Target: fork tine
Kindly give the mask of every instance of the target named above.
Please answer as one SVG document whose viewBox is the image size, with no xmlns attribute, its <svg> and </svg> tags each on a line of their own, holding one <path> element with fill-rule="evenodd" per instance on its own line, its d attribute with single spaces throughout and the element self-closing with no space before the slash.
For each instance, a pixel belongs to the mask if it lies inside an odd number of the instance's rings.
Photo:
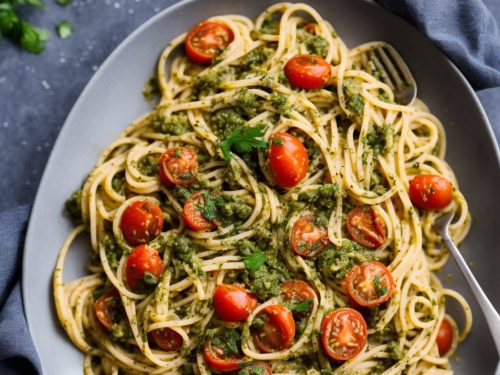
<svg viewBox="0 0 500 375">
<path fill-rule="evenodd" d="M 399 54 L 391 45 L 387 44 L 382 48 L 392 57 L 392 59 L 398 68 L 400 73 L 406 84 L 410 84 L 414 82 L 414 79 L 408 67 L 401 56 Z"/>
<path fill-rule="evenodd" d="M 391 79 L 394 81 L 396 88 L 400 88 L 404 86 L 404 84 L 398 72 L 395 67 L 395 65 L 391 60 L 384 50 L 383 47 L 379 47 L 374 50 L 374 53 L 376 53 L 379 55 L 383 62 L 385 67 L 390 75 Z"/>
<path fill-rule="evenodd" d="M 368 53 L 370 57 L 370 62 L 371 60 L 380 74 L 381 76 L 381 80 L 385 83 L 393 90 L 395 89 L 395 82 L 392 81 L 390 76 L 388 75 L 387 71 L 384 66 L 380 61 L 376 54 L 375 55 L 374 50 L 373 50 L 368 52 Z"/>
</svg>

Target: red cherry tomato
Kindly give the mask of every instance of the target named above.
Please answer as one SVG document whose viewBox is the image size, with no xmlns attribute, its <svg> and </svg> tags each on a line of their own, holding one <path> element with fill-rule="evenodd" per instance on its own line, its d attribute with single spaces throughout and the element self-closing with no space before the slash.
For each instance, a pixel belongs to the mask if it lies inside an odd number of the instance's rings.
<svg viewBox="0 0 500 375">
<path fill-rule="evenodd" d="M 234 37 L 232 30 L 226 25 L 220 22 L 204 21 L 195 26 L 187 35 L 185 41 L 185 48 L 188 58 L 193 62 L 199 64 L 210 64 L 214 58 L 218 56 L 224 48 L 228 46 L 233 41 Z"/>
<path fill-rule="evenodd" d="M 198 170 L 197 152 L 192 148 L 188 147 L 173 147 L 167 149 L 161 156 L 158 163 L 158 168 L 160 179 L 164 186 L 169 187 L 173 185 L 188 186 L 192 185 L 195 181 Z"/>
<path fill-rule="evenodd" d="M 410 182 L 409 195 L 413 205 L 426 210 L 439 210 L 447 206 L 451 202 L 452 196 L 452 185 L 448 180 L 438 175 L 426 174 L 421 174 L 414 177 Z"/>
<path fill-rule="evenodd" d="M 295 223 L 292 230 L 291 239 L 291 244 L 295 253 L 301 256 L 309 256 L 311 257 L 321 252 L 326 247 L 329 242 L 328 238 L 327 229 L 324 227 L 317 226 L 315 223 L 315 218 L 313 214 L 307 214 L 300 217 Z"/>
<path fill-rule="evenodd" d="M 214 294 L 213 301 L 214 308 L 218 316 L 224 321 L 233 322 L 243 321 L 247 319 L 250 314 L 257 306 L 258 302 L 255 296 L 245 289 L 236 285 L 221 284 L 217 286 Z"/>
<path fill-rule="evenodd" d="M 345 361 L 351 359 L 361 352 L 365 345 L 367 340 L 367 325 L 362 315 L 356 310 L 348 308 L 342 308 L 331 312 L 323 318 L 321 329 L 321 338 L 323 349 L 328 356 L 334 360 L 341 361 Z"/>
<path fill-rule="evenodd" d="M 290 84 L 301 89 L 314 90 L 322 88 L 331 77 L 331 65 L 321 57 L 307 54 L 303 54 L 295 56 L 288 61 L 284 67 L 284 71 Z"/>
<path fill-rule="evenodd" d="M 376 212 L 371 207 L 356 207 L 347 214 L 347 230 L 349 235 L 354 241 L 363 246 L 372 249 L 377 249 L 385 243 L 386 239 L 386 235 L 381 221 Z"/>
<path fill-rule="evenodd" d="M 253 324 L 251 330 L 254 343 L 257 348 L 262 352 L 269 353 L 284 350 L 290 347 L 293 341 L 295 334 L 295 324 L 292 313 L 288 309 L 281 305 L 268 305 L 255 316 L 262 323 L 258 325 Z"/>
<path fill-rule="evenodd" d="M 348 295 L 354 302 L 360 306 L 369 307 L 373 307 L 387 301 L 392 296 L 395 286 L 394 281 L 390 272 L 384 264 L 376 261 L 372 261 L 353 267 L 347 274 L 344 280 L 344 286 Z"/>
<path fill-rule="evenodd" d="M 120 226 L 123 235 L 127 242 L 133 246 L 149 242 L 158 236 L 162 232 L 164 218 L 161 208 L 156 204 L 148 200 L 142 200 L 131 203 L 125 210 L 122 216 Z"/>
<path fill-rule="evenodd" d="M 100 323 L 104 328 L 109 329 L 114 325 L 112 324 L 118 323 L 119 319 L 117 319 L 123 309 L 118 291 L 115 289 L 111 289 L 106 292 L 100 297 L 96 301 L 94 306 L 97 318 Z"/>
<path fill-rule="evenodd" d="M 213 210 L 209 210 L 208 214 L 213 215 L 208 218 L 204 215 L 204 209 L 207 203 L 206 200 L 215 200 L 221 196 L 216 192 L 198 191 L 190 196 L 184 204 L 183 213 L 183 218 L 186 225 L 191 229 L 197 231 L 204 231 L 211 230 L 217 227 L 216 214 Z"/>
<path fill-rule="evenodd" d="M 183 339 L 181 335 L 172 329 L 168 328 L 164 328 L 162 329 L 157 329 L 149 332 L 149 336 L 151 340 L 155 342 L 161 349 L 167 352 L 178 352 L 182 347 L 183 343 Z"/>
<path fill-rule="evenodd" d="M 441 324 L 436 338 L 436 342 L 438 346 L 439 354 L 440 356 L 444 356 L 450 350 L 453 340 L 453 334 L 454 334 L 452 326 L 448 320 L 444 318 Z"/>
<path fill-rule="evenodd" d="M 316 35 L 317 33 L 317 24 L 312 22 L 307 24 L 304 27 L 304 31 L 305 31 L 313 35 Z"/>
<path fill-rule="evenodd" d="M 237 372 L 237 375 L 272 375 L 272 370 L 269 364 L 268 364 L 264 362 L 256 362 L 248 365 L 242 368 L 242 369 Z"/>
<path fill-rule="evenodd" d="M 141 291 L 145 289 L 150 283 L 154 286 L 154 281 L 158 282 L 164 270 L 165 265 L 163 261 L 160 257 L 158 251 L 146 245 L 140 245 L 132 250 L 125 264 L 125 272 L 128 284 L 132 290 Z"/>
<path fill-rule="evenodd" d="M 243 361 L 241 353 L 235 353 L 229 350 L 228 349 L 227 345 L 222 338 L 216 336 L 207 338 L 205 342 L 203 354 L 205 362 L 213 369 L 222 372 L 231 372 L 240 368 Z M 214 338 L 217 338 L 217 343 L 214 343 Z"/>
<path fill-rule="evenodd" d="M 299 320 L 308 317 L 311 313 L 313 305 L 313 301 L 316 294 L 309 284 L 301 280 L 293 279 L 284 282 L 281 286 L 281 292 L 283 297 L 285 301 L 289 301 L 295 306 L 309 302 L 309 303 L 306 309 L 301 308 L 302 311 L 296 311 L 293 308 L 293 315 L 295 319 Z"/>
<path fill-rule="evenodd" d="M 287 133 L 276 133 L 271 136 L 271 145 L 268 154 L 270 170 L 277 185 L 287 189 L 296 186 L 306 175 L 309 164 L 309 159 L 307 151 L 299 139 L 292 135 Z"/>
</svg>

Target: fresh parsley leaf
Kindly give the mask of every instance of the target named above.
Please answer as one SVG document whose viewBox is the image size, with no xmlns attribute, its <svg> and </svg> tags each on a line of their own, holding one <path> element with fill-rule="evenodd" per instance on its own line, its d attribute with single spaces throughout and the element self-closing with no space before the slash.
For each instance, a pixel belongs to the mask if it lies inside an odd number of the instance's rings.
<svg viewBox="0 0 500 375">
<path fill-rule="evenodd" d="M 45 44 L 44 42 L 50 38 L 50 33 L 45 30 L 36 28 L 31 24 L 20 19 L 15 9 L 15 6 L 20 5 L 27 5 L 40 8 L 43 7 L 43 3 L 39 0 L 0 0 L 0 37 L 7 37 L 27 51 L 31 53 L 41 53 L 45 48 Z"/>
<path fill-rule="evenodd" d="M 259 252 L 246 256 L 243 260 L 243 261 L 247 269 L 254 271 L 258 270 L 265 262 L 266 260 L 266 254 L 263 252 Z"/>
<path fill-rule="evenodd" d="M 61 39 L 65 39 L 72 35 L 72 31 L 73 33 L 73 28 L 72 24 L 68 21 L 67 22 L 66 20 L 61 22 L 56 25 L 56 30 L 58 34 Z"/>
<path fill-rule="evenodd" d="M 158 284 L 158 279 L 153 275 L 149 272 L 145 272 L 143 278 L 143 279 L 145 283 L 150 285 L 154 285 Z"/>
<path fill-rule="evenodd" d="M 26 51 L 37 54 L 42 52 L 45 48 L 44 42 L 50 38 L 50 34 L 47 30 L 39 29 L 26 22 L 21 21 L 20 26 L 21 33 L 20 42 L 21 45 Z"/>
<path fill-rule="evenodd" d="M 232 330 L 226 330 L 224 335 L 225 343 L 225 351 L 224 349 L 225 354 L 237 354 L 239 353 L 238 340 L 239 336 L 237 332 L 236 331 L 231 329 Z"/>
<path fill-rule="evenodd" d="M 73 0 L 56 0 L 56 3 L 60 6 L 66 6 L 72 3 Z"/>
<path fill-rule="evenodd" d="M 309 311 L 310 307 L 311 300 L 309 299 L 304 301 L 303 301 L 295 305 L 292 310 L 295 312 L 302 313 L 300 312 L 305 312 Z"/>
<path fill-rule="evenodd" d="M 381 285 L 381 281 L 379 277 L 377 276 L 376 275 L 373 281 L 373 282 L 379 296 L 383 296 L 384 295 L 388 292 L 388 288 Z"/>
<path fill-rule="evenodd" d="M 219 195 L 214 194 L 207 191 L 204 191 L 202 195 L 203 201 L 203 205 L 197 208 L 202 214 L 205 219 L 209 221 L 213 221 L 218 218 L 219 212 L 217 206 L 220 204 L 224 203 L 224 198 Z"/>
<path fill-rule="evenodd" d="M 262 138 L 264 134 L 263 130 L 266 126 L 264 124 L 260 124 L 253 127 L 240 127 L 235 129 L 226 139 L 221 142 L 220 146 L 225 160 L 230 161 L 231 157 L 230 150 L 232 149 L 240 153 L 250 152 L 254 148 L 266 148 L 268 144 L 267 142 L 258 138 Z"/>
</svg>

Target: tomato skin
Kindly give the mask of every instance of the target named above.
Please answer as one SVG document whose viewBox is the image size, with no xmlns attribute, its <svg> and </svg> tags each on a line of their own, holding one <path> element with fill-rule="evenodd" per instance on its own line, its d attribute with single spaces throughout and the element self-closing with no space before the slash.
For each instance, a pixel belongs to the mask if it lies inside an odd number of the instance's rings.
<svg viewBox="0 0 500 375">
<path fill-rule="evenodd" d="M 133 246 L 146 243 L 157 237 L 162 232 L 164 219 L 162 210 L 157 204 L 147 200 L 142 200 L 138 201 L 135 201 L 128 206 L 123 213 L 120 224 L 120 227 L 124 237 L 129 244 Z"/>
<path fill-rule="evenodd" d="M 347 231 L 349 235 L 354 241 L 363 246 L 370 249 L 376 249 L 382 246 L 386 240 L 386 235 L 381 221 L 376 212 L 370 207 L 359 207 L 359 206 L 352 209 L 347 215 Z"/>
<path fill-rule="evenodd" d="M 97 299 L 94 305 L 95 312 L 99 322 L 104 328 L 108 329 L 112 328 L 113 324 L 118 323 L 114 319 L 116 316 L 118 310 L 122 310 L 123 308 L 120 301 L 120 297 L 118 292 L 115 288 L 107 291 Z"/>
<path fill-rule="evenodd" d="M 342 361 L 348 360 L 359 354 L 366 344 L 367 336 L 367 325 L 362 315 L 356 310 L 349 308 L 341 308 L 331 312 L 323 318 L 321 329 L 321 340 L 324 352 L 333 360 Z"/>
<path fill-rule="evenodd" d="M 414 206 L 427 210 L 439 210 L 447 206 L 451 202 L 452 196 L 452 185 L 448 180 L 441 176 L 429 174 L 421 174 L 416 176 L 410 181 L 409 192 L 410 199 Z"/>
<path fill-rule="evenodd" d="M 243 321 L 247 319 L 251 312 L 257 307 L 258 303 L 257 298 L 247 290 L 236 285 L 221 284 L 217 286 L 213 298 L 213 302 L 214 308 L 218 316 L 224 321 L 233 322 Z"/>
<path fill-rule="evenodd" d="M 290 84 L 301 89 L 314 90 L 322 88 L 331 77 L 331 65 L 321 57 L 307 54 L 303 54 L 295 56 L 288 61 L 284 67 L 284 71 Z"/>
<path fill-rule="evenodd" d="M 198 191 L 190 196 L 185 203 L 183 209 L 183 218 L 186 225 L 191 229 L 197 231 L 206 231 L 211 230 L 217 227 L 217 222 L 206 220 L 199 208 L 200 206 L 204 206 L 205 202 L 203 197 L 204 191 Z M 214 193 L 208 193 L 211 194 L 216 194 Z"/>
<path fill-rule="evenodd" d="M 311 288 L 307 282 L 301 280 L 295 279 L 291 279 L 286 281 L 281 284 L 281 291 L 284 301 L 291 301 L 296 304 L 306 301 L 311 301 L 308 311 L 299 312 L 293 311 L 292 313 L 294 318 L 298 320 L 309 317 L 312 311 L 312 302 L 316 295 L 315 291 Z"/>
<path fill-rule="evenodd" d="M 178 185 L 186 187 L 192 185 L 195 181 L 199 166 L 196 152 L 193 148 L 187 147 L 170 147 L 161 156 L 158 163 L 158 169 L 160 180 L 165 187 L 170 187 L 174 185 Z"/>
<path fill-rule="evenodd" d="M 366 262 L 352 268 L 345 277 L 344 282 L 344 286 L 348 295 L 357 305 L 365 307 L 374 307 L 389 300 L 393 293 L 395 288 L 395 284 L 392 275 L 385 265 L 376 261 Z M 387 289 L 384 295 L 380 295 L 375 285 L 375 276 L 379 279 L 379 286 Z"/>
<path fill-rule="evenodd" d="M 264 362 L 255 362 L 243 367 L 242 369 L 238 371 L 235 375 L 252 375 L 256 374 L 263 375 L 272 375 L 272 370 L 269 364 L 268 364 Z"/>
<path fill-rule="evenodd" d="M 194 63 L 206 65 L 211 63 L 213 59 L 219 55 L 222 49 L 228 46 L 234 40 L 234 35 L 231 29 L 223 23 L 211 21 L 205 21 L 196 25 L 187 35 L 185 41 L 185 50 L 189 60 Z"/>
<path fill-rule="evenodd" d="M 448 320 L 444 318 L 439 328 L 438 334 L 436 338 L 436 342 L 438 347 L 439 355 L 442 356 L 446 355 L 450 349 L 453 341 L 453 336 L 454 334 L 452 326 Z"/>
<path fill-rule="evenodd" d="M 305 31 L 313 35 L 317 35 L 317 29 L 318 25 L 316 23 L 310 22 L 304 26 L 304 31 Z"/>
<path fill-rule="evenodd" d="M 252 326 L 252 335 L 254 344 L 261 352 L 268 353 L 285 350 L 291 346 L 295 333 L 295 324 L 292 313 L 285 307 L 281 305 L 268 305 L 257 314 L 257 317 L 264 315 L 266 315 L 267 319 L 260 327 L 254 328 Z"/>
<path fill-rule="evenodd" d="M 295 186 L 306 176 L 309 163 L 309 158 L 306 149 L 299 139 L 292 135 L 287 133 L 275 133 L 270 137 L 271 143 L 268 154 L 269 165 L 272 175 L 276 184 L 283 188 L 288 189 Z"/>
<path fill-rule="evenodd" d="M 209 366 L 215 370 L 222 372 L 230 372 L 235 371 L 240 368 L 243 361 L 240 355 L 234 354 L 224 355 L 224 345 L 220 346 L 216 346 L 212 345 L 211 338 L 207 338 L 204 345 L 203 356 L 205 361 Z"/>
<path fill-rule="evenodd" d="M 148 285 L 144 283 L 144 276 L 147 271 L 157 280 L 159 280 L 164 270 L 165 266 L 163 261 L 156 250 L 146 245 L 140 245 L 132 250 L 132 251 L 129 255 L 125 264 L 125 271 L 127 282 L 131 289 L 135 291 L 142 290 Z"/>
<path fill-rule="evenodd" d="M 316 255 L 322 251 L 326 247 L 329 242 L 328 236 L 326 228 L 317 226 L 315 223 L 315 218 L 313 214 L 307 214 L 301 216 L 294 224 L 291 236 L 291 242 L 292 248 L 297 255 L 311 257 Z"/>
<path fill-rule="evenodd" d="M 183 343 L 183 339 L 181 335 L 172 329 L 168 328 L 164 328 L 162 329 L 158 329 L 151 331 L 148 335 L 150 339 L 154 342 L 163 350 L 167 352 L 178 352 L 182 347 Z"/>
</svg>

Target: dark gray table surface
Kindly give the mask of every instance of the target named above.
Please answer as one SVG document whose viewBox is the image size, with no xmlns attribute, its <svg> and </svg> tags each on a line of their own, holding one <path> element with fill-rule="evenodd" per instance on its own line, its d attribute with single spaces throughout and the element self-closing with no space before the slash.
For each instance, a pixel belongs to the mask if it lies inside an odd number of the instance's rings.
<svg viewBox="0 0 500 375">
<path fill-rule="evenodd" d="M 45 52 L 40 55 L 32 55 L 22 51 L 7 41 L 0 39 L 0 211 L 23 204 L 32 203 L 50 151 L 65 119 L 81 91 L 99 66 L 121 41 L 142 23 L 159 11 L 176 2 L 176 0 L 74 0 L 73 4 L 64 8 L 57 6 L 54 0 L 45 0 L 46 6 L 44 11 L 26 9 L 24 13 L 33 24 L 53 30 L 53 35 Z M 500 87 L 478 93 L 491 121 L 498 142 L 500 138 Z M 71 38 L 62 41 L 54 34 L 54 24 L 67 19 L 73 23 L 75 31 Z M 500 19 L 500 0 L 484 0 L 499 21 Z"/>
</svg>

